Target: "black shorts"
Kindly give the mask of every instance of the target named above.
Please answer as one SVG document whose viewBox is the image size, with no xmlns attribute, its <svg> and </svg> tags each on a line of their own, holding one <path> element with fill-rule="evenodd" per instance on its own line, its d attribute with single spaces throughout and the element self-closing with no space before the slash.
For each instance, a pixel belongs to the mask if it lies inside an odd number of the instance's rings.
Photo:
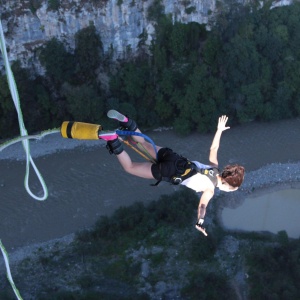
<svg viewBox="0 0 300 300">
<path fill-rule="evenodd" d="M 181 160 L 185 166 L 186 162 L 186 159 L 176 153 L 171 149 L 167 148 L 162 148 L 158 151 L 157 158 L 157 163 L 152 165 L 151 168 L 152 174 L 155 179 L 159 181 L 163 180 L 164 181 L 171 181 L 171 178 L 177 175 L 178 174 L 183 173 L 185 169 L 181 169 Z"/>
</svg>

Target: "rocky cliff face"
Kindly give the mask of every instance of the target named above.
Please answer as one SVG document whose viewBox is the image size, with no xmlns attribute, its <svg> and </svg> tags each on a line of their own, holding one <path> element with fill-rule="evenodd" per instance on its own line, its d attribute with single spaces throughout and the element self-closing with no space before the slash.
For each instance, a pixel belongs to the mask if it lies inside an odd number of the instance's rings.
<svg viewBox="0 0 300 300">
<path fill-rule="evenodd" d="M 72 50 L 75 47 L 74 36 L 77 31 L 90 25 L 94 24 L 101 37 L 105 53 L 109 49 L 113 49 L 114 57 L 122 57 L 129 46 L 133 52 L 137 49 L 140 34 L 145 30 L 148 34 L 148 38 L 145 44 L 150 44 L 154 33 L 154 23 L 148 20 L 148 8 L 153 4 L 153 0 L 49 0 L 2 0 L 0 8 L 1 18 L 10 59 L 13 60 L 19 59 L 23 65 L 28 67 L 35 62 L 34 50 L 53 37 L 55 37 L 62 41 Z M 207 23 L 208 19 L 209 13 L 215 9 L 215 1 L 207 0 L 193 0 L 189 1 L 179 0 L 165 0 L 162 2 L 165 14 L 171 14 L 173 19 L 184 23 L 189 22 Z M 53 3 L 57 3 L 57 7 L 53 8 Z"/>
<path fill-rule="evenodd" d="M 94 24 L 101 37 L 105 52 L 113 50 L 113 54 L 115 58 L 123 57 L 129 47 L 134 53 L 140 40 L 139 36 L 146 30 L 148 38 L 145 44 L 149 45 L 154 35 L 154 23 L 148 19 L 148 10 L 156 0 L 0 0 L 0 13 L 10 60 L 20 60 L 23 66 L 29 67 L 33 65 L 39 66 L 34 50 L 53 37 L 63 41 L 71 51 L 75 47 L 74 36 L 77 31 L 90 25 Z M 216 0 L 163 0 L 164 13 L 172 16 L 173 20 L 185 23 L 190 22 L 207 23 L 211 12 L 216 12 Z M 292 0 L 274 1 L 274 6 L 291 4 Z M 38 72 L 43 72 L 40 67 Z"/>
</svg>

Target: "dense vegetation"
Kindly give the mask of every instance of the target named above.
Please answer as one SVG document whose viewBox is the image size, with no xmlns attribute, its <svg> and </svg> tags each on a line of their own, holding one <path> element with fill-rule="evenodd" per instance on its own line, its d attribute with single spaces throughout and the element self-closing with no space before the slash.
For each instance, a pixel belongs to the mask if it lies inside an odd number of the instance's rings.
<svg viewBox="0 0 300 300">
<path fill-rule="evenodd" d="M 224 299 L 224 295 L 229 299 L 238 299 L 237 288 L 248 299 L 299 299 L 300 259 L 300 240 L 289 240 L 285 232 L 280 232 L 276 235 L 263 233 L 227 232 L 220 227 L 216 215 L 216 203 L 226 199 L 218 198 L 210 205 L 206 221 L 209 237 L 202 236 L 194 227 L 198 197 L 189 189 L 183 188 L 176 193 L 162 196 L 159 200 L 147 204 L 139 203 L 117 209 L 111 217 L 101 217 L 92 229 L 78 232 L 72 244 L 67 247 L 52 246 L 49 252 L 39 249 L 35 259 L 26 259 L 12 269 L 15 282 L 22 294 L 31 295 L 34 299 L 65 300 L 110 299 L 127 300 L 131 299 L 146 300 L 151 299 L 151 292 L 162 283 L 170 287 L 163 290 L 160 299 Z M 3 273 L 0 282 L 0 298 L 4 300 L 15 299 L 11 288 Z M 170 295 L 172 288 L 176 293 Z M 148 267 L 145 272 L 145 262 Z M 230 246 L 230 240 L 234 246 Z"/>
<path fill-rule="evenodd" d="M 173 24 L 170 17 L 162 14 L 163 8 L 161 1 L 154 1 L 148 12 L 148 18 L 157 20 L 156 37 L 149 50 L 145 45 L 147 35 L 144 31 L 140 36 L 138 53 L 134 56 L 129 46 L 126 60 L 115 62 L 111 59 L 114 48 L 104 55 L 101 40 L 93 24 L 77 33 L 75 53 L 71 53 L 62 43 L 54 38 L 36 53 L 46 70 L 46 75 L 33 78 L 28 70 L 23 70 L 17 62 L 13 68 L 19 90 L 26 127 L 29 132 L 38 131 L 60 126 L 61 122 L 68 119 L 102 124 L 106 122 L 105 112 L 112 107 L 123 111 L 136 118 L 141 127 L 172 125 L 178 133 L 188 133 L 192 131 L 207 132 L 214 126 L 216 117 L 222 113 L 230 115 L 232 121 L 238 123 L 248 122 L 253 120 L 264 121 L 295 117 L 300 115 L 300 18 L 300 3 L 272 9 L 266 4 L 261 10 L 255 7 L 235 5 L 219 13 L 210 31 L 197 23 L 182 24 L 177 22 Z M 9 93 L 5 76 L 0 76 L 0 138 L 9 137 L 18 133 L 16 115 Z"/>
<path fill-rule="evenodd" d="M 30 70 L 23 69 L 18 62 L 12 65 L 19 91 L 26 127 L 32 132 L 60 126 L 63 120 L 70 119 L 104 124 L 106 110 L 113 107 L 134 116 L 142 126 L 172 125 L 180 133 L 187 133 L 194 130 L 201 132 L 209 131 L 219 113 L 227 113 L 236 124 L 254 120 L 265 121 L 300 116 L 300 18 L 300 4 L 274 9 L 236 6 L 218 16 L 209 33 L 202 25 L 194 23 L 186 24 L 172 23 L 168 16 L 162 15 L 161 1 L 153 1 L 156 5 L 151 7 L 148 17 L 157 20 L 156 38 L 148 52 L 145 47 L 146 35 L 141 33 L 138 56 L 132 56 L 129 47 L 126 61 L 112 62 L 109 53 L 103 54 L 101 38 L 92 24 L 76 34 L 76 50 L 71 52 L 58 40 L 52 38 L 37 54 L 46 71 L 45 76 L 32 77 Z M 274 235 L 246 233 L 224 232 L 213 215 L 210 225 L 208 239 L 201 236 L 193 227 L 198 199 L 190 190 L 184 190 L 173 195 L 165 196 L 147 206 L 140 203 L 118 209 L 111 217 L 102 217 L 92 229 L 78 233 L 74 242 L 65 252 L 41 253 L 37 262 L 23 261 L 18 268 L 14 279 L 21 292 L 29 288 L 37 295 L 36 299 L 150 299 L 149 294 L 138 292 L 141 287 L 141 261 L 132 258 L 135 252 L 150 263 L 150 272 L 146 279 L 153 288 L 160 281 L 178 283 L 181 299 L 210 299 L 235 298 L 232 280 L 238 271 L 247 269 L 247 294 L 250 299 L 299 299 L 300 261 L 300 240 L 289 240 L 285 232 Z M 8 89 L 5 76 L 0 76 L 0 139 L 18 134 L 17 116 Z M 228 237 L 238 240 L 239 246 L 234 255 L 220 251 L 220 245 Z M 0 299 L 15 299 L 8 282 L 2 275 Z M 104 85 L 103 74 L 108 76 L 109 84 Z M 55 10 L 59 2 L 53 0 L 52 5 Z"/>
<path fill-rule="evenodd" d="M 118 208 L 111 217 L 101 217 L 92 229 L 78 232 L 73 244 L 62 254 L 55 250 L 46 254 L 41 251 L 37 263 L 26 260 L 15 271 L 15 281 L 21 292 L 32 289 L 36 299 L 123 299 L 150 299 L 149 294 L 141 292 L 140 288 L 145 284 L 141 275 L 142 261 L 148 260 L 150 271 L 146 279 L 153 286 L 162 281 L 171 282 L 172 288 L 175 283 L 182 292 L 182 297 L 188 299 L 199 299 L 199 290 L 206 286 L 206 291 L 201 291 L 202 299 L 220 299 L 223 292 L 230 296 L 233 292 L 228 279 L 223 275 L 214 273 L 218 266 L 211 268 L 202 267 L 214 260 L 214 256 L 222 237 L 221 229 L 214 229 L 214 234 L 206 238 L 194 229 L 194 225 L 198 198 L 192 191 L 184 188 L 171 195 L 165 195 L 147 205 L 136 203 L 130 206 Z M 11 299 L 12 292 L 8 284 L 1 287 L 0 298 L 4 300 Z M 33 279 L 21 274 L 30 272 L 36 274 L 40 278 L 32 284 Z M 169 271 L 164 271 L 171 263 L 172 267 Z M 59 274 L 59 281 L 52 273 Z M 144 252 L 140 249 L 149 249 Z M 34 270 L 30 270 L 34 266 Z"/>
<path fill-rule="evenodd" d="M 279 232 L 278 235 L 279 244 L 275 246 L 259 247 L 252 253 L 248 256 L 247 260 L 250 267 L 249 272 L 250 276 L 249 277 L 250 295 L 251 299 L 300 299 L 300 291 L 298 285 L 300 278 L 300 240 L 289 241 L 285 232 Z"/>
</svg>

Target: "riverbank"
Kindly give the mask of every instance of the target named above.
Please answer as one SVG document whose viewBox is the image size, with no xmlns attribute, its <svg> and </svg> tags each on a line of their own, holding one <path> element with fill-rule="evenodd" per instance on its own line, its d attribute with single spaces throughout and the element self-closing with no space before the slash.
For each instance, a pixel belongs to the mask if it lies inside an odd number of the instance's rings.
<svg viewBox="0 0 300 300">
<path fill-rule="evenodd" d="M 109 155 L 103 141 L 82 141 L 62 138 L 58 132 L 37 140 L 30 141 L 31 154 L 48 187 L 49 195 L 46 201 L 36 201 L 27 194 L 23 184 L 25 173 L 25 153 L 21 143 L 15 144 L 0 152 L 0 167 L 1 171 L 0 184 L 1 207 L 0 212 L 0 237 L 9 252 L 13 251 L 17 248 L 51 240 L 69 235 L 76 231 L 91 227 L 101 215 L 111 215 L 119 206 L 127 206 L 137 201 L 149 202 L 158 199 L 161 195 L 173 193 L 178 188 L 164 183 L 155 188 L 150 185 L 151 181 L 128 175 L 121 168 L 114 156 Z M 244 165 L 246 169 L 245 182 L 238 192 L 228 194 L 224 205 L 233 205 L 242 201 L 247 194 L 257 190 L 297 181 L 299 177 L 298 173 L 300 158 L 300 138 L 300 118 L 268 123 L 251 123 L 231 128 L 223 133 L 219 153 L 220 166 L 229 163 L 238 163 Z M 199 134 L 195 133 L 184 137 L 176 135 L 173 130 L 147 131 L 147 133 L 158 145 L 171 147 L 177 152 L 191 159 L 207 163 L 210 144 L 214 133 L 206 134 Z M 33 192 L 41 193 L 41 187 L 31 169 L 29 182 Z M 141 160 L 139 156 L 129 150 L 135 160 Z"/>
<path fill-rule="evenodd" d="M 254 231 L 265 231 L 266 214 L 272 209 L 272 216 L 269 217 L 275 221 L 272 232 L 276 234 L 278 230 L 276 232 L 275 228 L 279 228 L 288 232 L 288 228 L 297 228 L 298 226 L 294 224 L 288 223 L 286 219 L 289 216 L 284 214 L 290 204 L 287 200 L 286 204 L 282 198 L 276 202 L 275 199 L 268 204 L 264 201 L 256 206 L 251 204 L 254 199 L 260 198 L 263 200 L 268 199 L 270 194 L 285 190 L 294 190 L 299 193 L 294 200 L 298 199 L 300 195 L 300 163 L 296 163 L 292 164 L 274 164 L 266 166 L 256 171 L 250 172 L 247 176 L 242 188 L 237 192 L 222 198 L 217 208 L 217 215 L 221 226 L 226 229 L 227 225 L 232 224 L 228 226 L 235 230 L 242 230 L 242 228 L 249 228 L 250 232 L 252 227 Z M 238 209 L 247 199 L 247 212 L 244 208 L 244 214 L 239 214 Z M 297 238 L 300 236 L 299 230 L 288 236 Z M 294 205 L 289 209 L 299 210 L 299 206 Z M 258 208 L 262 205 L 267 205 L 266 207 Z M 223 210 L 226 209 L 225 216 Z M 261 223 L 261 227 L 257 225 Z"/>
<path fill-rule="evenodd" d="M 272 164 L 264 167 L 256 171 L 248 172 L 242 187 L 237 192 L 225 194 L 220 200 L 217 206 L 217 211 L 218 221 L 222 225 L 222 212 L 225 207 L 228 207 L 234 209 L 242 205 L 246 197 L 250 196 L 257 196 L 288 188 L 293 189 L 300 189 L 300 161 L 299 163 L 277 164 Z M 44 252 L 50 252 L 54 249 L 63 249 L 72 243 L 75 235 L 73 233 L 62 237 L 50 240 L 45 242 L 37 243 L 22 247 L 9 252 L 10 264 L 16 265 L 26 258 L 34 259 L 38 255 L 42 248 Z M 4 268 L 4 261 L 0 259 L 0 268 Z"/>
<path fill-rule="evenodd" d="M 219 207 L 220 211 L 225 207 L 236 208 L 242 204 L 246 197 L 250 196 L 257 196 L 280 190 L 289 188 L 292 189 L 300 189 L 300 162 L 296 163 L 291 163 L 281 164 L 283 163 L 276 164 L 274 163 L 263 167 L 258 170 L 246 173 L 245 179 L 241 188 L 237 192 L 226 195 L 226 199 Z"/>
<path fill-rule="evenodd" d="M 0 237 L 7 249 L 11 264 L 13 277 L 26 261 L 38 271 L 34 278 L 38 284 L 39 272 L 43 272 L 44 264 L 69 252 L 76 231 L 90 228 L 100 216 L 112 214 L 119 206 L 127 206 L 137 201 L 148 203 L 163 194 L 169 194 L 177 188 L 163 184 L 158 189 L 148 186 L 151 182 L 129 176 L 122 171 L 115 158 L 109 155 L 101 141 L 79 141 L 62 139 L 59 134 L 53 134 L 41 140 L 31 142 L 31 153 L 44 178 L 49 190 L 49 198 L 43 202 L 34 201 L 26 192 L 22 185 L 25 169 L 25 154 L 21 145 L 13 145 L 11 149 L 6 149 L 1 153 L 0 166 L 2 173 L 0 190 L 2 205 L 0 213 Z M 300 140 L 294 138 L 300 136 L 300 119 L 268 124 L 249 124 L 237 128 L 233 128 L 222 136 L 219 161 L 233 163 L 238 162 L 246 166 L 245 183 L 236 193 L 224 193 L 215 201 L 219 216 L 225 206 L 235 208 L 243 203 L 245 197 L 259 193 L 266 193 L 285 187 L 298 188 L 300 184 Z M 151 132 L 150 136 L 160 145 L 168 145 L 184 155 L 206 163 L 213 134 L 202 135 L 196 134 L 186 137 L 179 137 L 172 131 Z M 240 242 L 229 234 L 225 236 L 222 245 L 216 257 L 220 260 L 226 274 L 232 276 L 242 292 L 245 284 L 242 262 L 236 263 Z M 139 258 L 142 264 L 141 272 L 152 271 L 154 275 L 156 271 L 147 269 L 148 249 L 143 249 Z M 157 299 L 169 285 L 157 284 L 162 288 L 155 293 L 152 299 Z M 154 288 L 149 285 L 149 280 L 146 279 L 145 290 L 150 293 Z M 32 180 L 33 188 L 39 191 L 38 184 Z M 4 262 L 0 259 L 0 268 L 4 269 Z M 119 180 L 114 180 L 117 171 Z M 26 289 L 26 285 L 21 288 L 21 293 Z M 23 271 L 27 274 L 29 269 L 27 267 Z M 28 291 L 35 288 L 28 286 Z M 75 276 L 76 270 L 70 272 Z M 227 257 L 224 263 L 222 257 Z M 52 270 L 52 275 L 58 271 Z M 213 231 L 208 233 L 213 236 Z"/>
<path fill-rule="evenodd" d="M 50 281 L 53 288 L 71 291 L 76 294 L 81 290 L 75 287 L 73 282 L 79 282 L 83 285 L 85 276 L 93 278 L 93 272 L 89 271 L 95 263 L 88 255 L 82 257 L 82 262 L 73 254 L 74 248 L 73 242 L 76 235 L 71 234 L 60 238 L 21 247 L 14 251 L 9 252 L 9 256 L 12 274 L 16 276 L 16 283 L 24 299 L 41 299 L 35 296 L 42 291 L 46 294 L 45 283 Z M 130 248 L 123 254 L 130 260 L 133 255 L 135 264 L 141 264 L 139 277 L 140 283 L 135 285 L 136 292 L 145 292 L 152 300 L 161 298 L 170 299 L 178 298 L 181 290 L 189 280 L 185 277 L 196 267 L 195 263 L 184 260 L 184 264 L 176 258 L 181 251 L 186 248 L 188 243 L 199 240 L 203 248 L 207 238 L 197 235 L 195 228 L 185 228 L 185 234 L 173 232 L 171 240 L 176 240 L 177 246 L 168 243 L 163 247 L 159 246 L 151 247 L 144 245 L 141 241 L 139 249 Z M 300 163 L 292 164 L 274 164 L 248 173 L 243 187 L 238 193 L 227 193 L 217 199 L 216 207 L 219 213 L 225 207 L 236 208 L 243 203 L 245 197 L 265 193 L 283 188 L 300 188 Z M 229 231 L 224 233 L 215 255 L 215 260 L 220 264 L 221 272 L 229 278 L 236 295 L 236 299 L 247 300 L 247 270 L 244 265 L 243 249 L 248 249 L 252 242 L 238 238 Z M 112 292 L 108 281 L 101 277 L 97 282 L 97 287 Z M 178 282 L 170 274 L 177 274 L 180 265 L 180 273 L 186 280 Z M 168 275 L 153 283 L 153 278 L 160 278 L 157 272 L 162 272 L 162 267 Z M 215 236 L 214 226 L 208 225 L 210 236 L 214 239 L 219 239 Z M 159 257 L 168 257 L 168 261 L 161 261 L 161 265 L 154 266 L 155 259 L 163 259 Z M 63 271 L 57 264 L 62 260 L 68 267 Z M 4 262 L 0 259 L 0 269 L 5 270 Z M 111 263 L 114 264 L 118 255 L 114 255 Z M 121 287 L 117 287 L 116 293 L 121 293 Z M 179 244 L 184 235 L 186 242 Z M 215 262 L 211 272 L 217 267 Z M 19 280 L 23 275 L 27 280 Z M 266 176 L 269 172 L 274 176 Z M 210 222 L 210 214 L 206 221 Z M 88 290 L 89 284 L 83 291 Z M 33 286 L 28 282 L 34 282 Z M 270 241 L 266 240 L 266 245 Z M 4 288 L 8 288 L 6 283 Z"/>
</svg>

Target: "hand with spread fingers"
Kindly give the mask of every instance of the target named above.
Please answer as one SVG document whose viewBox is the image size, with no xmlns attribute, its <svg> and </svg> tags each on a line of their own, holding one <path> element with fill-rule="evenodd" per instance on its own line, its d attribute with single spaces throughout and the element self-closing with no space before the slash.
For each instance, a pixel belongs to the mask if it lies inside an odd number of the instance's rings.
<svg viewBox="0 0 300 300">
<path fill-rule="evenodd" d="M 84 139 L 100 139 L 106 142 L 106 147 L 110 154 L 114 154 L 122 167 L 128 174 L 147 179 L 155 179 L 156 183 L 150 185 L 156 186 L 162 181 L 168 182 L 174 185 L 182 185 L 198 193 L 202 193 L 200 197 L 197 213 L 197 218 L 196 229 L 207 236 L 206 230 L 203 225 L 207 207 L 215 192 L 216 188 L 225 192 L 232 192 L 237 190 L 241 185 L 244 179 L 244 175 L 245 171 L 244 167 L 237 164 L 232 165 L 230 164 L 224 166 L 223 170 L 219 169 L 218 152 L 220 146 L 220 142 L 223 132 L 230 128 L 227 124 L 228 120 L 227 115 L 222 115 L 218 118 L 217 129 L 213 138 L 210 148 L 208 160 L 208 164 L 195 160 L 191 160 L 177 153 L 168 147 L 162 147 L 155 144 L 148 136 L 141 132 L 135 120 L 122 113 L 112 109 L 107 112 L 108 118 L 113 119 L 117 121 L 120 129 L 103 131 L 101 125 L 82 123 L 80 127 L 84 134 L 80 131 L 76 137 L 71 135 L 71 138 Z M 127 136 L 134 136 L 133 140 L 136 147 L 132 145 L 129 146 L 147 160 L 146 162 L 139 162 L 132 160 L 129 152 L 123 148 L 122 142 L 128 145 L 126 139 Z M 68 132 L 70 122 L 61 131 L 63 137 L 70 138 Z"/>
<path fill-rule="evenodd" d="M 228 120 L 228 117 L 225 115 L 221 115 L 223 116 L 219 117 L 217 129 L 223 131 L 228 130 L 226 129 L 230 129 L 230 128 L 228 125 L 226 128 L 226 124 Z"/>
</svg>

